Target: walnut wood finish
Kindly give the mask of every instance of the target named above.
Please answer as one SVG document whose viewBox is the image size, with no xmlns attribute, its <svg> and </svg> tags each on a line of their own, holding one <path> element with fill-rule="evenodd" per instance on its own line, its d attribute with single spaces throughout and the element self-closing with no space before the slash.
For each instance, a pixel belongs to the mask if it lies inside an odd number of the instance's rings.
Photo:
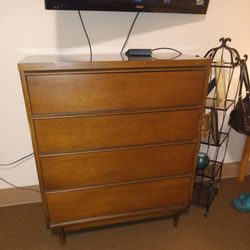
<svg viewBox="0 0 250 250">
<path fill-rule="evenodd" d="M 62 228 L 66 231 L 78 230 L 84 228 L 89 228 L 99 226 L 115 224 L 132 222 L 146 219 L 151 218 L 153 219 L 158 217 L 159 218 L 165 219 L 176 214 L 180 215 L 178 211 L 182 211 L 182 213 L 186 213 L 187 209 L 183 210 L 183 206 L 166 206 L 168 207 L 163 207 L 155 209 L 148 209 L 134 212 L 118 214 L 109 216 L 105 216 L 94 218 L 92 218 L 88 220 L 80 220 L 73 224 L 72 223 L 68 223 L 52 224 L 51 227 L 54 228 Z"/>
<path fill-rule="evenodd" d="M 139 183 L 123 185 L 116 185 L 108 187 L 92 188 L 84 190 L 65 192 L 48 193 L 47 195 L 49 213 L 51 216 L 51 222 L 54 223 L 77 220 L 82 219 L 95 218 L 95 217 L 115 214 L 119 214 L 149 209 L 159 208 L 162 207 L 180 205 L 185 206 L 187 205 L 188 189 L 191 183 L 191 178 L 185 177 L 186 178 L 181 178 L 147 181 L 143 181 Z"/>
<path fill-rule="evenodd" d="M 62 242 L 66 241 L 63 232 L 77 229 L 169 215 L 175 215 L 175 224 L 177 224 L 179 214 L 188 208 L 190 202 L 196 154 L 199 148 L 199 139 L 211 60 L 205 59 L 181 57 L 175 60 L 161 59 L 144 59 L 122 60 L 113 56 L 95 59 L 91 62 L 81 57 L 28 57 L 20 63 L 19 67 L 35 155 L 40 186 L 42 194 L 47 226 L 60 232 Z"/>
<path fill-rule="evenodd" d="M 161 72 L 133 72 L 95 73 L 84 73 L 86 74 L 73 73 L 61 75 L 33 75 L 27 77 L 33 114 L 68 113 L 90 112 L 113 110 L 123 110 L 166 107 L 172 106 L 197 105 L 201 104 L 203 87 L 200 84 L 200 79 L 204 77 L 205 71 L 165 71 Z"/>
<path fill-rule="evenodd" d="M 191 140 L 196 138 L 198 132 L 197 125 L 200 114 L 199 110 L 187 110 L 183 111 L 156 112 L 150 113 L 113 115 L 84 117 L 74 117 L 55 119 L 39 119 L 34 121 L 36 136 L 40 154 L 45 154 L 61 152 L 67 152 L 108 148 L 128 146 L 178 141 L 185 140 Z"/>
<path fill-rule="evenodd" d="M 186 144 L 148 147 L 144 148 L 140 147 L 138 148 L 99 152 L 81 153 L 77 154 L 45 157 L 40 158 L 41 165 L 43 170 L 44 180 L 46 190 L 54 190 L 71 189 L 90 186 L 105 185 L 103 184 L 115 183 L 167 176 L 184 175 L 188 174 L 192 171 L 193 157 L 195 150 L 195 143 L 190 144 Z"/>
</svg>

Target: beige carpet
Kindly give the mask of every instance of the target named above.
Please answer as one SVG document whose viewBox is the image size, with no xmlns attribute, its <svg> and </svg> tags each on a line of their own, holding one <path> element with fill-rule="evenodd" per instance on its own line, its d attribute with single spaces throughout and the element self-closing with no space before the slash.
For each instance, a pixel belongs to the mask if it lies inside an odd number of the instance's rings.
<svg viewBox="0 0 250 250">
<path fill-rule="evenodd" d="M 88 250 L 177 250 L 194 250 L 198 249 L 205 250 L 250 250 L 250 213 L 243 213 L 235 211 L 231 205 L 232 198 L 236 197 L 242 192 L 250 192 L 250 177 L 247 177 L 246 181 L 241 184 L 237 183 L 235 179 L 227 179 L 222 182 L 219 192 L 212 205 L 209 214 L 207 218 L 204 217 L 204 210 L 197 207 L 191 206 L 188 214 L 181 217 L 177 228 L 174 228 L 172 219 L 163 220 L 136 224 L 119 226 L 96 230 L 75 233 L 67 236 L 66 246 L 61 245 L 56 235 L 51 235 L 50 230 L 46 230 L 41 203 L 0 208 L 0 250 L 10 250 L 14 249 L 23 250 L 46 250 L 69 249 L 75 250 L 79 249 Z"/>
</svg>

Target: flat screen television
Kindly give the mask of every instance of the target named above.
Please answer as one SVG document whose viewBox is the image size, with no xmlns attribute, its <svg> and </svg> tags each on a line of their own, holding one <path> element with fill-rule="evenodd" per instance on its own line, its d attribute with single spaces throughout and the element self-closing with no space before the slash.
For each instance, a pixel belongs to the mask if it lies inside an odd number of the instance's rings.
<svg viewBox="0 0 250 250">
<path fill-rule="evenodd" d="M 180 13 L 205 14 L 206 14 L 209 2 L 209 0 L 45 0 L 45 9 L 62 10 L 85 10 L 108 11 L 117 11 L 148 12 L 157 12 Z"/>
</svg>

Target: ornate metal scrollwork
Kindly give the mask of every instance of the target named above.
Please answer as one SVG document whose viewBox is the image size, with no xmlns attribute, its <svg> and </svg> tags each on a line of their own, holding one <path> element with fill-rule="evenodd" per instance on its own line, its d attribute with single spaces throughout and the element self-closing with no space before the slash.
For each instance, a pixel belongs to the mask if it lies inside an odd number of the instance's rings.
<svg viewBox="0 0 250 250">
<path fill-rule="evenodd" d="M 206 58 L 210 58 L 214 61 L 216 57 L 219 53 L 221 53 L 221 57 L 222 59 L 225 52 L 226 51 L 228 52 L 230 56 L 230 60 L 224 64 L 225 66 L 223 67 L 234 67 L 239 65 L 241 59 L 240 58 L 239 52 L 234 48 L 231 47 L 226 44 L 229 42 L 231 42 L 231 38 L 227 38 L 221 37 L 223 38 L 220 38 L 219 42 L 221 42 L 221 45 L 217 47 L 211 49 L 206 53 L 204 57 Z"/>
</svg>

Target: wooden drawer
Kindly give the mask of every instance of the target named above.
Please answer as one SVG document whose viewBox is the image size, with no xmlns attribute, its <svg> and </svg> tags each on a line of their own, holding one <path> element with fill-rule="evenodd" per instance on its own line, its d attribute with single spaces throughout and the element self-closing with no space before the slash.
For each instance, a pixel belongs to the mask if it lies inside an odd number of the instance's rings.
<svg viewBox="0 0 250 250">
<path fill-rule="evenodd" d="M 124 110 L 165 107 L 173 106 L 196 105 L 201 104 L 203 95 L 203 82 L 205 78 L 206 71 L 166 71 L 164 72 L 145 72 L 123 73 L 119 72 L 111 73 L 74 73 L 46 75 L 37 75 L 27 76 L 28 88 L 30 95 L 30 100 L 33 114 L 66 113 L 97 112 L 111 110 Z"/>
<path fill-rule="evenodd" d="M 168 142 L 184 140 L 193 140 L 197 135 L 200 110 L 186 110 L 184 111 L 158 112 L 152 113 L 128 114 L 104 116 L 75 117 L 48 119 L 39 119 L 34 121 L 37 141 L 40 154 L 66 152 L 72 152 L 84 150 L 118 147 L 156 143 Z"/>
<path fill-rule="evenodd" d="M 87 153 L 72 155 L 46 157 L 40 158 L 40 163 L 42 168 L 45 186 L 45 190 L 66 189 L 75 188 L 112 183 L 131 181 L 142 179 L 147 179 L 155 177 L 159 177 L 188 174 L 192 172 L 193 166 L 195 148 L 195 144 L 184 144 L 182 145 L 160 146 L 149 148 L 130 149 L 119 151 L 114 151 L 94 153 Z"/>
<path fill-rule="evenodd" d="M 144 182 L 135 184 L 114 186 L 103 188 L 98 188 L 68 192 L 54 193 L 50 193 L 46 194 L 48 206 L 49 215 L 52 223 L 59 223 L 69 221 L 89 219 L 95 217 L 107 216 L 116 214 L 129 213 L 142 210 L 159 208 L 162 207 L 180 205 L 188 205 L 188 200 L 191 182 L 191 178 L 187 177 L 185 178 L 180 178 L 167 180 L 163 180 Z"/>
</svg>

